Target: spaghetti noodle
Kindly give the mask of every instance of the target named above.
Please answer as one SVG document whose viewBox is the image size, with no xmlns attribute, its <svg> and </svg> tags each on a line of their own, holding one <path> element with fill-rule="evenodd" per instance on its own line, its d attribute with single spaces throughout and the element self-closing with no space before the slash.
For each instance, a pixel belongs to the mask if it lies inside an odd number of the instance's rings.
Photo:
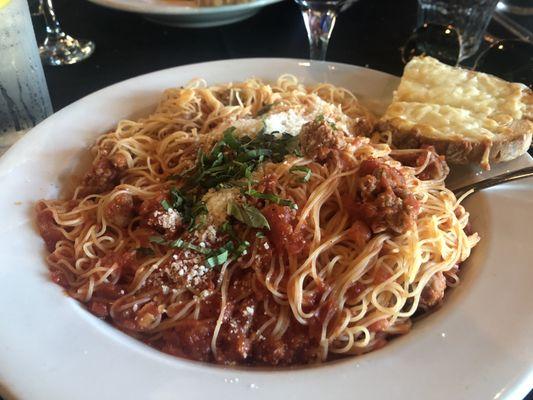
<svg viewBox="0 0 533 400">
<path fill-rule="evenodd" d="M 68 200 L 43 200 L 36 205 L 38 226 L 50 253 L 48 260 L 51 278 L 92 312 L 121 330 L 168 354 L 209 362 L 278 365 L 318 362 L 350 354 L 360 354 L 383 346 L 390 337 L 410 331 L 410 317 L 441 302 L 446 287 L 459 283 L 458 269 L 480 238 L 475 234 L 467 234 L 468 214 L 444 184 L 447 166 L 431 149 L 391 150 L 386 144 L 372 144 L 364 135 L 371 134 L 374 120 L 349 91 L 326 84 L 306 88 L 291 76 L 283 76 L 272 86 L 257 80 L 209 87 L 200 79 L 183 88 L 167 90 L 154 113 L 138 121 L 121 121 L 115 130 L 100 137 L 95 144 L 93 166 Z"/>
</svg>

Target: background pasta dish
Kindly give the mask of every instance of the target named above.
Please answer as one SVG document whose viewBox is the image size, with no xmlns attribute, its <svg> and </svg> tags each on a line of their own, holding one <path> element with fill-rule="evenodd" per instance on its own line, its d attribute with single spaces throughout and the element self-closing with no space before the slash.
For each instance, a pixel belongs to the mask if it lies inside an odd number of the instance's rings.
<svg viewBox="0 0 533 400">
<path fill-rule="evenodd" d="M 363 353 L 383 346 L 390 337 L 410 331 L 410 316 L 439 304 L 447 287 L 458 283 L 457 271 L 479 239 L 468 227 L 468 214 L 444 184 L 448 168 L 432 149 L 392 150 L 387 144 L 373 144 L 366 136 L 373 132 L 374 119 L 347 90 L 323 83 L 307 89 L 291 76 L 283 76 L 272 86 L 256 80 L 210 87 L 198 80 L 183 88 L 167 90 L 154 113 L 138 121 L 121 121 L 115 130 L 97 139 L 92 166 L 69 200 L 43 200 L 36 205 L 38 226 L 50 253 L 48 262 L 52 279 L 95 314 L 125 332 L 166 353 L 197 360 L 229 364 L 235 363 L 281 365 L 318 362 L 344 355 Z"/>
</svg>

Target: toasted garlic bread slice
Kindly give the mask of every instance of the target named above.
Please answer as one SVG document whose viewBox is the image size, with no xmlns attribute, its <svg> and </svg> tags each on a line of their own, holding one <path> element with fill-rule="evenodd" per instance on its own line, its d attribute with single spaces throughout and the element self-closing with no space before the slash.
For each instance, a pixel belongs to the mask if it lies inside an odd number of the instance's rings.
<svg viewBox="0 0 533 400">
<path fill-rule="evenodd" d="M 445 65 L 430 57 L 415 57 L 406 65 L 401 82 L 393 97 L 393 101 L 379 122 L 378 129 L 382 132 L 390 132 L 393 145 L 402 148 L 415 148 L 425 144 L 433 144 L 439 154 L 444 154 L 449 163 L 465 164 L 470 162 L 479 163 L 487 170 L 491 163 L 511 160 L 526 152 L 531 144 L 533 129 L 533 94 L 526 86 L 518 83 L 511 83 L 490 75 Z"/>
</svg>

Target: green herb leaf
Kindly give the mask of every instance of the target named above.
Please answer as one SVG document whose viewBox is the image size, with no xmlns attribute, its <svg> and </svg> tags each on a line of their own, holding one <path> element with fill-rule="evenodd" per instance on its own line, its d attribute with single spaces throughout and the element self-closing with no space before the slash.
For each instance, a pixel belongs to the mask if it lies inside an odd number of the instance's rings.
<svg viewBox="0 0 533 400">
<path fill-rule="evenodd" d="M 228 260 L 229 252 L 228 250 L 224 250 L 224 251 L 218 254 L 212 256 L 206 259 L 206 265 L 211 268 L 214 268 L 215 266 L 223 264 Z"/>
<path fill-rule="evenodd" d="M 295 207 L 295 203 L 290 200 L 286 199 L 283 199 L 278 196 L 274 194 L 266 193 L 262 193 L 256 190 L 252 189 L 248 189 L 248 190 L 244 192 L 244 194 L 257 198 L 269 200 L 270 202 L 281 205 L 286 206 L 293 208 Z"/>
<path fill-rule="evenodd" d="M 207 255 L 208 254 L 212 251 L 211 250 L 204 247 L 198 246 L 191 243 L 186 243 L 187 248 L 197 252 L 201 254 Z"/>
<path fill-rule="evenodd" d="M 223 139 L 215 145 L 208 156 L 199 150 L 197 163 L 193 170 L 183 176 L 186 180 L 184 190 L 200 187 L 207 189 L 231 182 L 235 182 L 244 177 L 250 179 L 252 172 L 263 162 L 270 159 L 275 162 L 281 162 L 289 154 L 297 154 L 299 150 L 298 138 L 289 134 L 284 133 L 280 135 L 266 134 L 262 131 L 253 138 L 246 136 L 238 138 L 234 135 L 235 127 L 225 130 Z"/>
<path fill-rule="evenodd" d="M 171 208 L 172 208 L 171 206 L 166 199 L 164 200 L 162 200 L 161 203 L 162 207 L 167 211 Z"/>
<path fill-rule="evenodd" d="M 150 236 L 149 239 L 150 242 L 158 244 L 162 244 L 166 243 L 166 241 L 163 237 L 159 236 Z"/>
<path fill-rule="evenodd" d="M 245 151 L 245 152 L 240 154 L 236 159 L 236 160 L 240 162 L 244 162 L 260 158 L 260 157 L 271 156 L 272 154 L 272 150 L 263 148 L 257 148 L 259 149 L 254 149 Z"/>
<path fill-rule="evenodd" d="M 227 213 L 246 225 L 255 228 L 263 228 L 270 229 L 268 222 L 262 213 L 256 208 L 252 206 L 245 204 L 240 205 L 234 202 L 229 202 L 227 208 Z"/>
<path fill-rule="evenodd" d="M 169 243 L 170 248 L 171 247 L 178 248 L 183 248 L 183 247 L 185 243 L 182 239 L 178 239 Z"/>
<path fill-rule="evenodd" d="M 189 249 L 205 255 L 210 254 L 211 250 L 204 247 L 198 246 L 191 243 L 185 241 L 181 239 L 176 240 L 169 243 L 169 246 L 174 248 Z"/>
<path fill-rule="evenodd" d="M 303 172 L 306 174 L 299 180 L 304 183 L 305 183 L 309 181 L 312 175 L 312 172 L 310 168 L 303 166 L 295 166 L 288 170 L 292 173 L 299 172 Z"/>
<path fill-rule="evenodd" d="M 246 254 L 247 249 L 250 245 L 251 244 L 247 241 L 242 241 L 244 242 L 241 242 L 235 251 L 235 255 L 238 256 L 245 254 Z"/>
<path fill-rule="evenodd" d="M 231 128 L 226 129 L 223 134 L 223 139 L 224 143 L 234 150 L 239 150 L 241 143 L 235 138 L 234 133 L 237 129 L 234 127 L 229 127 Z"/>
<path fill-rule="evenodd" d="M 256 233 L 256 237 L 259 238 L 265 238 L 265 234 L 261 231 L 257 231 Z"/>
<path fill-rule="evenodd" d="M 170 189 L 170 193 L 173 203 L 173 207 L 177 210 L 183 210 L 183 206 L 187 201 L 186 197 L 177 189 L 173 187 L 173 188 Z"/>
</svg>

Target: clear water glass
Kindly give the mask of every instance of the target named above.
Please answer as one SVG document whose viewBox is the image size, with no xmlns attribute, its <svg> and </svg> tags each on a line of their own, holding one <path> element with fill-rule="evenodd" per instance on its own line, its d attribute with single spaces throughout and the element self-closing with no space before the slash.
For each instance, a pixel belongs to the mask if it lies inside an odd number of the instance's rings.
<svg viewBox="0 0 533 400">
<path fill-rule="evenodd" d="M 418 0 L 419 9 L 418 12 L 418 27 L 425 24 L 452 25 L 459 33 L 461 41 L 461 46 L 460 61 L 475 54 L 478 49 L 487 26 L 491 18 L 498 1 L 499 0 Z"/>
<path fill-rule="evenodd" d="M 0 147 L 0 154 L 2 153 L 29 129 L 52 113 L 52 108 L 31 20 L 30 14 L 26 0 L 11 0 L 0 7 Z"/>
<path fill-rule="evenodd" d="M 301 9 L 309 40 L 310 51 L 309 58 L 315 60 L 325 60 L 329 42 L 336 20 L 338 14 L 345 3 L 348 3 L 344 0 L 295 0 Z"/>
</svg>

